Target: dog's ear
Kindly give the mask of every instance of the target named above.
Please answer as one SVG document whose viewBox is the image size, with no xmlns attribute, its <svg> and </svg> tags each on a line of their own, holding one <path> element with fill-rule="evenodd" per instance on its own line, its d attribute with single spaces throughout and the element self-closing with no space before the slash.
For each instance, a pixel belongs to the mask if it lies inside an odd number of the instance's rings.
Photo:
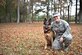
<svg viewBox="0 0 82 55">
<path fill-rule="evenodd" d="M 44 20 L 44 25 L 46 23 L 47 19 L 45 17 Z"/>
<path fill-rule="evenodd" d="M 49 18 L 50 23 L 51 22 L 51 18 Z"/>
<path fill-rule="evenodd" d="M 44 21 L 47 21 L 47 18 L 44 18 Z"/>
<path fill-rule="evenodd" d="M 51 18 L 49 18 L 49 24 L 51 24 Z"/>
</svg>

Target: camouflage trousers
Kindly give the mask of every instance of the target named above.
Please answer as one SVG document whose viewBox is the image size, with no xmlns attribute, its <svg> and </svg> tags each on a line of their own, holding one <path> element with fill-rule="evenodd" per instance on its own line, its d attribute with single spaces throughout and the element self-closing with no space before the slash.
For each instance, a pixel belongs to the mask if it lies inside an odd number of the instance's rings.
<svg viewBox="0 0 82 55">
<path fill-rule="evenodd" d="M 61 36 L 57 36 L 53 42 L 52 44 L 52 48 L 56 50 L 68 48 L 67 47 L 71 44 L 72 40 L 72 35 L 69 34 L 69 35 L 65 37 L 63 43 L 61 43 L 59 39 L 60 39 Z"/>
</svg>

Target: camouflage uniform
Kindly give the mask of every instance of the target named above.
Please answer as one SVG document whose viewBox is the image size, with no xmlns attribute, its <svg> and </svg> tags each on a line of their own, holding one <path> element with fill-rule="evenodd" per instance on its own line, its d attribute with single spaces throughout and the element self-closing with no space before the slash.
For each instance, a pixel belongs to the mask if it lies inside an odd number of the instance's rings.
<svg viewBox="0 0 82 55">
<path fill-rule="evenodd" d="M 64 47 L 62 43 L 59 41 L 60 37 L 63 37 L 64 39 L 64 44 L 67 48 L 68 47 L 72 40 L 72 36 L 70 31 L 71 29 L 68 23 L 64 20 L 60 19 L 60 22 L 58 23 L 57 24 L 54 20 L 51 24 L 51 30 L 56 32 L 56 34 L 54 42 L 52 44 L 52 48 L 55 49 L 62 49 Z"/>
</svg>

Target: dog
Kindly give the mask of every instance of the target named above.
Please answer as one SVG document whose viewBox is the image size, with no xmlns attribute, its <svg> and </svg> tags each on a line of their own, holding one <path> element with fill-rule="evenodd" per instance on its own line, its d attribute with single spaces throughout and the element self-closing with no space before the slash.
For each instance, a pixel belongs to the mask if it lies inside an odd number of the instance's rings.
<svg viewBox="0 0 82 55">
<path fill-rule="evenodd" d="M 44 25 L 43 27 L 45 39 L 46 39 L 47 43 L 45 43 L 45 47 L 44 48 L 46 49 L 48 47 L 52 48 L 52 44 L 55 38 L 55 36 L 54 36 L 56 33 L 52 31 L 50 26 L 52 21 L 50 17 L 49 19 L 44 18 L 43 26 Z"/>
</svg>

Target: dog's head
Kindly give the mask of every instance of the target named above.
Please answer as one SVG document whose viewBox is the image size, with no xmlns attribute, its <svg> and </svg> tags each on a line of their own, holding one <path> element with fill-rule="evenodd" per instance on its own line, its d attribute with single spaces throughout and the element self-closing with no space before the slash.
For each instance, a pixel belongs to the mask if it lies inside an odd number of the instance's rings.
<svg viewBox="0 0 82 55">
<path fill-rule="evenodd" d="M 44 33 L 48 33 L 50 31 L 51 19 L 52 18 L 46 19 L 45 17 L 44 22 Z"/>
</svg>

